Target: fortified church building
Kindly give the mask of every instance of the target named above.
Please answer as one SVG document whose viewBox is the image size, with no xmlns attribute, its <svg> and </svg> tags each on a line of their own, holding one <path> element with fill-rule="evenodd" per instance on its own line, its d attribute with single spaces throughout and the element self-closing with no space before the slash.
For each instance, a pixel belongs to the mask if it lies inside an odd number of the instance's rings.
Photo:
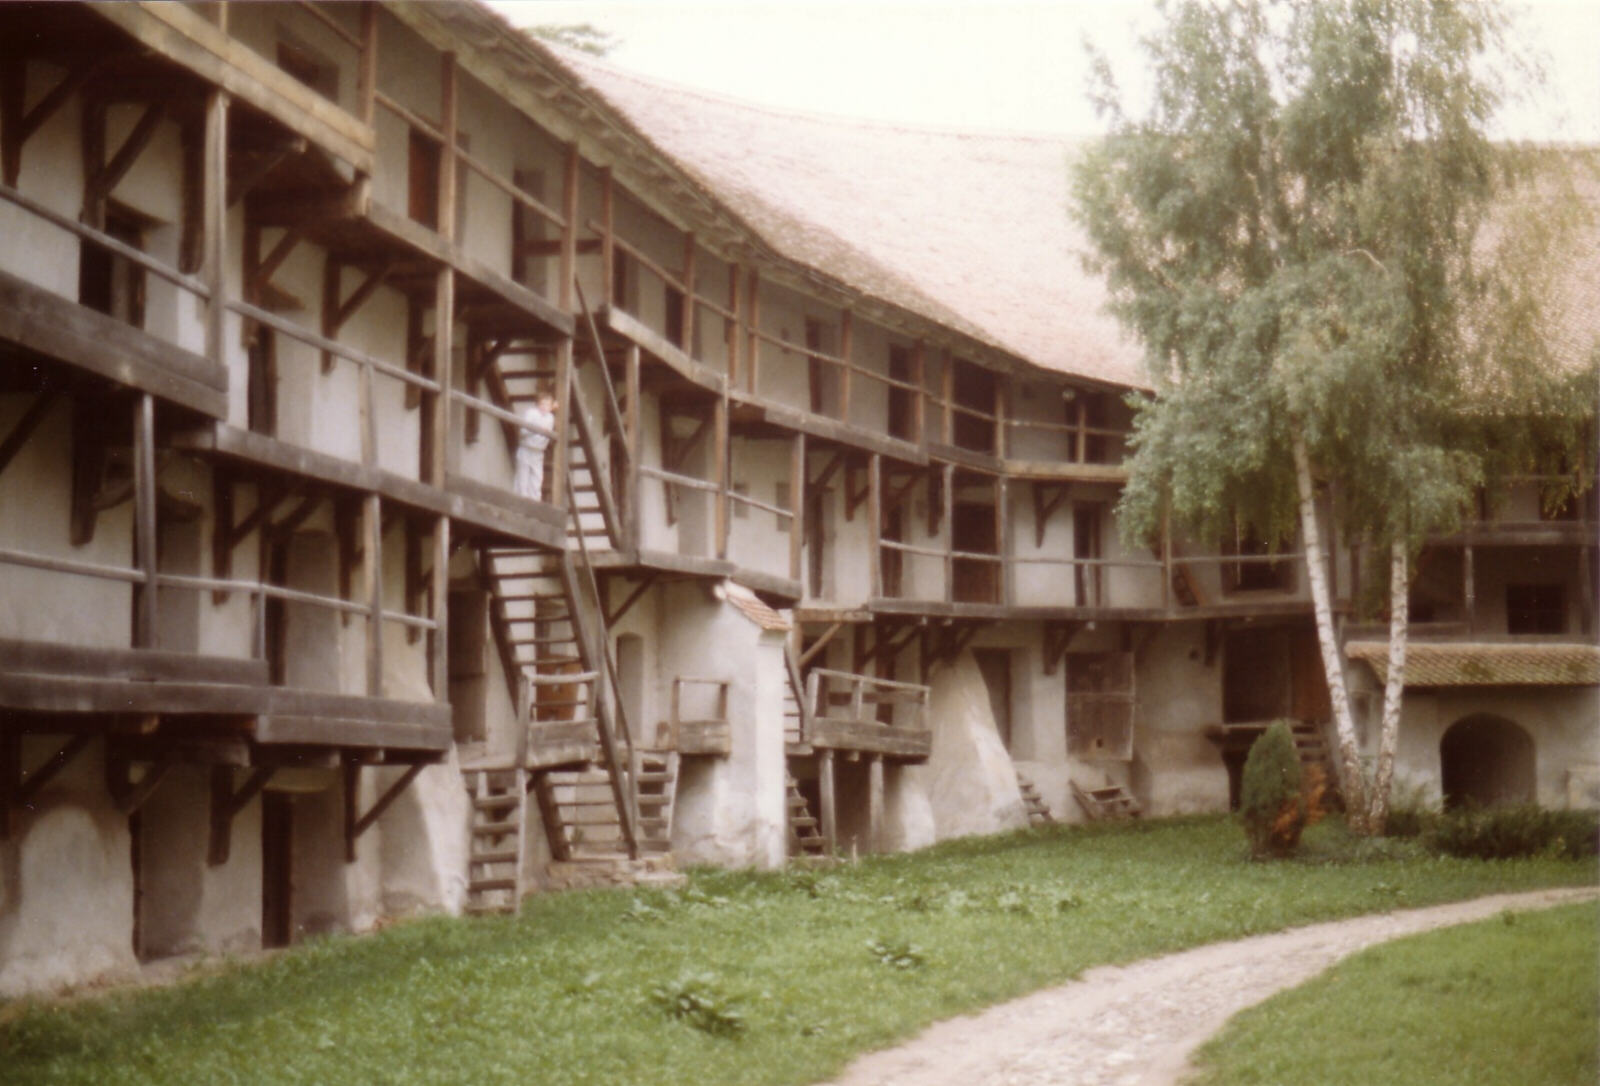
<svg viewBox="0 0 1600 1086">
<path fill-rule="evenodd" d="M 473 2 L 0 4 L 0 813 L 0 997 L 117 975 L 152 957 L 255 949 L 416 912 L 513 908 L 524 892 L 683 863 L 776 866 L 798 852 L 853 855 L 1054 820 L 1227 810 L 1247 745 L 1270 719 L 1294 719 L 1307 759 L 1324 758 L 1327 708 L 1299 545 L 1257 538 L 1120 540 L 1114 520 L 1140 355 L 1107 315 L 1067 211 L 1070 144 L 1055 139 L 926 131 L 783 114 L 655 84 L 540 46 Z M 1529 478 L 1458 536 L 1433 542 L 1421 556 L 1399 768 L 1407 787 L 1447 799 L 1594 806 L 1600 786 L 1600 652 L 1595 645 L 1595 492 L 1549 514 Z M 1382 630 L 1354 625 L 1366 562 L 1339 540 L 1330 567 L 1369 746 L 1383 675 Z M 517 451 L 529 431 L 549 438 L 539 493 L 517 493 Z M 1575 281 L 1574 312 L 1593 318 L 1600 248 L 1592 243 Z M 526 413 L 542 392 L 557 400 L 550 434 Z"/>
</svg>

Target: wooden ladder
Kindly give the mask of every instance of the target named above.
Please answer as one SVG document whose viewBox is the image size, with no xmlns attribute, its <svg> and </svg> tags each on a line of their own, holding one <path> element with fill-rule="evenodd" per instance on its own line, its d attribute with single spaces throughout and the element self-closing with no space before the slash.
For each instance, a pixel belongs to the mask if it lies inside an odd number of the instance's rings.
<svg viewBox="0 0 1600 1086">
<path fill-rule="evenodd" d="M 572 555 L 532 549 L 486 547 L 479 553 L 490 593 L 490 620 L 507 675 L 524 677 L 532 691 L 522 722 L 522 731 L 536 734 L 540 725 L 589 728 L 601 757 L 584 765 L 553 766 L 524 760 L 517 767 L 527 770 L 554 859 L 567 860 L 588 852 L 634 859 L 639 851 L 635 823 L 635 791 L 628 739 L 616 726 L 611 703 L 603 694 L 603 644 L 590 632 Z"/>
<path fill-rule="evenodd" d="M 464 774 L 473 806 L 468 863 L 468 891 L 465 909 L 470 913 L 518 911 L 525 888 L 525 849 L 527 773 L 519 767 L 501 769 L 480 769 Z"/>
<path fill-rule="evenodd" d="M 792 774 L 786 773 L 787 807 L 787 819 L 789 834 L 789 857 L 794 858 L 799 856 L 822 857 L 827 855 L 827 843 L 820 832 L 818 821 L 811 813 L 806 799 L 799 789 L 798 783 Z"/>
<path fill-rule="evenodd" d="M 1055 819 L 1040 795 L 1035 785 L 1021 770 L 1016 769 L 1016 779 L 1030 827 L 1055 823 Z"/>
<path fill-rule="evenodd" d="M 1073 794 L 1090 821 L 1106 821 L 1139 818 L 1142 812 L 1137 800 L 1123 785 L 1109 783 L 1098 788 L 1084 789 L 1074 781 L 1070 781 Z"/>
</svg>

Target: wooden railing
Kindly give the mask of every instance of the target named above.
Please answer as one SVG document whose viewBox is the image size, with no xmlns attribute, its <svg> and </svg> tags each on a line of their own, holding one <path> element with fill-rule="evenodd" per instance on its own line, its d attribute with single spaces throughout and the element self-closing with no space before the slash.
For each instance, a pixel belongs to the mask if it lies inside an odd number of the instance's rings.
<svg viewBox="0 0 1600 1086">
<path fill-rule="evenodd" d="M 925 758 L 932 746 L 927 717 L 929 694 L 927 686 L 814 667 L 806 678 L 806 694 L 813 730 L 811 741 L 815 746 L 833 749 L 857 749 L 901 757 Z M 883 707 L 888 707 L 888 720 L 881 719 Z"/>
<path fill-rule="evenodd" d="M 675 749 L 685 755 L 728 755 L 731 751 L 731 728 L 729 716 L 730 679 L 676 676 L 672 684 L 669 721 L 670 739 L 667 749 Z M 692 702 L 701 703 L 708 694 L 711 704 L 709 711 L 697 716 L 684 716 L 684 707 L 686 687 Z"/>
</svg>

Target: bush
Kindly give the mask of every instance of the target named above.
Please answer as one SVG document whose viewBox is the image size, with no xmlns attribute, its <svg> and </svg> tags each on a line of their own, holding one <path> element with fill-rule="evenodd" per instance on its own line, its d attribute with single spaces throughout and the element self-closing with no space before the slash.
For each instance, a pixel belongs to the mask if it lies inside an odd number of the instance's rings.
<svg viewBox="0 0 1600 1086">
<path fill-rule="evenodd" d="M 1459 809 L 1436 817 L 1429 836 L 1431 845 L 1442 853 L 1463 858 L 1498 859 L 1540 856 L 1580 859 L 1600 854 L 1600 813 L 1580 810 L 1545 810 L 1533 804 L 1511 807 Z"/>
<path fill-rule="evenodd" d="M 1405 806 L 1391 809 L 1386 818 L 1382 836 L 1390 838 L 1411 839 L 1423 836 L 1429 829 L 1436 817 L 1435 813 L 1425 807 L 1417 806 Z"/>
<path fill-rule="evenodd" d="M 1243 770 L 1240 811 L 1254 857 L 1287 856 L 1295 851 L 1304 828 L 1320 817 L 1319 802 L 1325 786 L 1319 769 L 1306 770 L 1302 765 L 1288 721 L 1276 721 L 1252 745 Z"/>
</svg>

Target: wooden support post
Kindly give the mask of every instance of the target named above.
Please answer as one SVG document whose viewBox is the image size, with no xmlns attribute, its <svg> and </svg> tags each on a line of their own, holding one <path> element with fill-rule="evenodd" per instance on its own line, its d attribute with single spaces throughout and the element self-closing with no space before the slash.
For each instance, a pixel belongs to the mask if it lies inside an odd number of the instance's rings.
<svg viewBox="0 0 1600 1086">
<path fill-rule="evenodd" d="M 882 510 L 881 479 L 881 454 L 871 453 L 868 462 L 868 502 L 867 515 L 870 543 L 870 594 L 875 600 L 883 595 L 881 552 Z"/>
<path fill-rule="evenodd" d="M 914 439 L 919 446 L 926 446 L 926 407 L 927 391 L 925 381 L 925 343 L 919 339 L 913 346 L 912 355 L 912 380 L 917 389 L 913 400 L 914 422 Z"/>
<path fill-rule="evenodd" d="M 954 368 L 954 359 L 947 348 L 943 353 L 943 366 L 941 375 L 942 393 L 941 428 L 941 441 L 946 444 L 954 444 L 953 437 Z"/>
<path fill-rule="evenodd" d="M 717 559 L 727 558 L 730 526 L 728 493 L 730 486 L 729 455 L 729 403 L 728 390 L 725 383 L 721 394 L 714 403 L 713 434 L 714 480 L 716 484 L 714 516 L 716 539 L 715 549 Z"/>
<path fill-rule="evenodd" d="M 1009 443 L 1007 416 L 1007 403 L 1009 387 L 1009 377 L 1002 373 L 995 375 L 994 390 L 994 409 L 995 421 L 994 454 L 1003 460 L 1008 454 Z"/>
<path fill-rule="evenodd" d="M 738 387 L 740 376 L 740 355 L 742 335 L 742 270 L 738 263 L 730 263 L 728 269 L 728 285 L 727 308 L 732 315 L 726 325 L 727 375 L 730 389 Z"/>
<path fill-rule="evenodd" d="M 641 359 L 639 346 L 630 342 L 626 350 L 624 379 L 627 407 L 625 420 L 628 474 L 626 481 L 627 492 L 624 498 L 624 516 L 627 529 L 627 541 L 630 549 L 637 549 L 641 540 L 642 503 L 640 499 L 642 447 Z"/>
<path fill-rule="evenodd" d="M 573 343 L 571 337 L 564 337 L 557 346 L 555 353 L 555 375 L 553 391 L 556 401 L 554 428 L 556 432 L 550 447 L 549 476 L 547 480 L 551 504 L 564 507 L 566 503 L 566 481 L 570 454 L 569 441 L 572 429 L 570 422 L 571 413 L 576 407 L 572 393 Z"/>
<path fill-rule="evenodd" d="M 436 702 L 444 703 L 449 700 L 448 638 L 449 561 L 450 551 L 450 522 L 448 516 L 440 515 L 435 521 L 432 536 L 430 579 L 431 604 L 430 616 L 435 625 L 429 643 L 429 667 L 431 684 Z"/>
<path fill-rule="evenodd" d="M 884 762 L 882 753 L 873 755 L 869 764 L 868 820 L 869 826 L 869 851 L 876 853 L 885 851 L 884 824 L 885 794 Z"/>
<path fill-rule="evenodd" d="M 361 20 L 361 50 L 359 60 L 357 87 L 359 116 L 363 124 L 370 126 L 375 123 L 378 45 L 378 3 L 374 0 L 368 0 L 362 5 Z"/>
<path fill-rule="evenodd" d="M 580 156 L 577 142 L 567 143 L 563 182 L 563 223 L 559 256 L 559 278 L 558 304 L 564 312 L 571 312 L 574 304 L 574 279 L 577 244 L 579 209 Z"/>
<path fill-rule="evenodd" d="M 610 307 L 615 303 L 615 241 L 614 228 L 615 204 L 613 171 L 609 165 L 601 169 L 601 211 L 602 233 L 601 239 L 602 285 L 601 304 Z"/>
<path fill-rule="evenodd" d="M 145 392 L 136 399 L 134 421 L 135 503 L 137 559 L 143 579 L 137 599 L 134 620 L 134 646 L 138 648 L 155 648 L 157 616 L 157 486 L 155 452 L 154 398 Z"/>
<path fill-rule="evenodd" d="M 1086 462 L 1087 444 L 1087 395 L 1080 390 L 1075 397 L 1076 419 L 1076 428 L 1074 454 L 1074 461 L 1081 464 Z"/>
<path fill-rule="evenodd" d="M 691 231 L 685 232 L 681 275 L 684 287 L 681 338 L 680 347 L 693 358 L 694 330 L 696 315 L 696 287 L 695 234 Z"/>
<path fill-rule="evenodd" d="M 758 392 L 760 309 L 759 272 L 753 267 L 749 274 L 749 291 L 746 363 L 746 390 L 753 394 Z"/>
<path fill-rule="evenodd" d="M 202 176 L 204 275 L 209 294 L 206 313 L 205 338 L 206 357 L 215 365 L 224 366 L 224 332 L 226 317 L 226 274 L 227 124 L 228 99 L 224 92 L 214 89 L 207 98 L 202 148 Z"/>
<path fill-rule="evenodd" d="M 804 432 L 796 432 L 791 441 L 789 504 L 791 514 L 789 524 L 789 575 L 792 580 L 801 580 L 803 570 L 802 551 L 804 540 L 804 528 L 806 477 L 806 440 Z"/>
<path fill-rule="evenodd" d="M 361 463 L 364 467 L 372 468 L 377 466 L 379 444 L 378 431 L 377 406 L 374 393 L 374 379 L 372 366 L 367 360 L 359 363 L 358 384 Z"/>
<path fill-rule="evenodd" d="M 14 187 L 18 184 L 23 146 L 22 129 L 26 112 L 27 76 L 27 64 L 21 53 L 13 53 L 0 68 L 0 177 L 7 186 Z"/>
<path fill-rule="evenodd" d="M 953 602 L 954 594 L 953 554 L 954 548 L 953 514 L 954 504 L 954 469 L 952 464 L 944 464 L 943 469 L 943 495 L 945 531 L 947 541 L 944 548 L 944 575 L 945 602 Z"/>
<path fill-rule="evenodd" d="M 383 697 L 382 610 L 382 530 L 380 497 L 375 493 L 364 495 L 362 510 L 362 524 L 364 553 L 362 559 L 363 581 L 363 594 L 368 610 L 366 660 L 366 694 L 370 697 Z"/>
<path fill-rule="evenodd" d="M 423 479 L 435 487 L 444 488 L 451 455 L 451 405 L 449 391 L 452 387 L 452 366 L 454 346 L 455 282 L 453 268 L 446 265 L 438 270 L 435 286 L 434 329 L 430 377 L 440 385 L 440 392 L 425 392 Z"/>
<path fill-rule="evenodd" d="M 13 809 L 17 804 L 17 793 L 20 787 L 21 775 L 21 734 L 13 727 L 0 728 L 0 841 L 9 840 L 12 834 Z"/>
<path fill-rule="evenodd" d="M 1476 610 L 1476 587 L 1474 549 L 1470 543 L 1463 546 L 1463 590 L 1464 614 L 1469 634 L 1475 630 Z"/>
<path fill-rule="evenodd" d="M 359 812 L 359 772 L 362 764 L 347 757 L 342 764 L 344 784 L 344 817 L 345 859 L 347 863 L 356 861 L 356 841 L 386 810 L 415 779 L 428 764 L 420 762 L 409 765 L 398 779 L 383 791 L 364 815 Z"/>
<path fill-rule="evenodd" d="M 458 197 L 457 187 L 458 107 L 458 69 L 454 52 L 446 52 L 441 55 L 440 83 L 441 87 L 440 117 L 442 140 L 439 163 L 438 190 L 438 234 L 447 241 L 455 241 Z"/>
<path fill-rule="evenodd" d="M 818 759 L 818 773 L 820 812 L 820 827 L 822 835 L 825 839 L 829 855 L 836 855 L 838 850 L 837 831 L 834 754 L 831 749 L 825 749 L 820 752 Z"/>
<path fill-rule="evenodd" d="M 996 580 L 997 602 L 1003 605 L 1009 605 L 1014 596 L 1012 581 L 1014 569 L 1011 559 L 1012 544 L 1008 494 L 1008 479 L 1004 474 L 995 476 L 996 551 L 1000 557 Z"/>
<path fill-rule="evenodd" d="M 853 364 L 852 350 L 853 346 L 853 313 L 847 309 L 841 312 L 840 337 L 840 357 L 843 361 L 840 377 L 839 417 L 842 422 L 849 423 L 851 419 Z"/>
</svg>

